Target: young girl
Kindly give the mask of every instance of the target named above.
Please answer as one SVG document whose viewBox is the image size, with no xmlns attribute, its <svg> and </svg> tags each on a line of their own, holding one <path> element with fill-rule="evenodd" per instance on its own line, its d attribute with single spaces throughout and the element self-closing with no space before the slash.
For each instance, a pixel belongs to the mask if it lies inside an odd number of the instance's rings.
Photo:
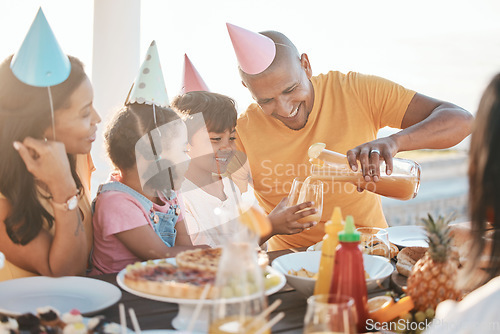
<svg viewBox="0 0 500 334">
<path fill-rule="evenodd" d="M 0 64 L 0 189 L 0 251 L 5 254 L 6 260 L 4 268 L 0 270 L 0 281 L 34 275 L 57 276 L 85 274 L 92 243 L 92 223 L 89 199 L 90 174 L 93 166 L 89 155 L 100 118 L 93 106 L 93 89 L 79 59 L 70 56 L 71 72 L 64 82 L 51 87 L 53 102 L 56 139 L 53 133 L 47 88 L 26 85 L 15 77 L 10 67 L 12 55 Z"/>
<path fill-rule="evenodd" d="M 116 170 L 112 173 L 108 182 L 101 185 L 94 203 L 94 250 L 92 255 L 93 269 L 91 274 L 99 274 L 116 272 L 137 261 L 175 256 L 178 252 L 192 247 L 192 243 L 187 235 L 182 217 L 181 203 L 176 196 L 175 189 L 179 189 L 188 166 L 186 126 L 176 113 L 168 108 L 155 107 L 155 113 L 151 105 L 133 103 L 125 106 L 115 116 L 105 131 L 105 143 L 108 154 Z"/>
<path fill-rule="evenodd" d="M 233 216 L 225 217 L 228 221 L 221 221 L 221 217 L 214 213 L 215 208 L 238 214 L 237 205 L 241 195 L 237 187 L 227 176 L 223 177 L 227 170 L 229 164 L 236 152 L 235 142 L 237 113 L 235 107 L 235 102 L 229 97 L 215 93 L 200 91 L 193 91 L 177 97 L 172 102 L 172 106 L 180 112 L 187 116 L 186 124 L 188 128 L 188 132 L 191 161 L 181 190 L 186 209 L 186 225 L 193 244 L 207 244 L 213 247 L 221 244 L 233 235 L 238 227 L 230 218 L 237 218 Z M 274 234 L 287 234 L 300 231 L 305 227 L 296 221 L 301 218 L 314 213 L 316 209 L 310 209 L 298 212 L 311 206 L 310 201 L 286 209 L 286 197 L 269 215 L 273 230 L 271 234 L 262 238 L 259 242 L 263 243 Z M 309 228 L 316 223 L 307 223 Z"/>
</svg>

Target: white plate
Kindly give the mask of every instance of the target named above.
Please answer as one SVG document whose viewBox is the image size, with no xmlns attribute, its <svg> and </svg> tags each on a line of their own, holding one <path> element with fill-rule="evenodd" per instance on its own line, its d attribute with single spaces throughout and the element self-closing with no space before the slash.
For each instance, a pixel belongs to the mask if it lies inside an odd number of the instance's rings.
<svg viewBox="0 0 500 334">
<path fill-rule="evenodd" d="M 72 276 L 55 278 L 40 276 L 36 276 L 5 281 L 0 283 L 0 308 L 9 311 L 12 315 L 17 315 L 29 312 L 36 314 L 37 307 L 51 306 L 63 313 L 69 312 L 72 309 L 77 309 L 83 314 L 94 313 L 107 308 L 119 301 L 122 295 L 120 289 L 109 283 L 100 280 L 89 278 Z"/>
<path fill-rule="evenodd" d="M 397 245 L 397 246 L 406 247 L 418 246 L 419 247 L 428 247 L 427 239 L 425 231 L 422 227 L 410 225 L 411 226 L 397 226 L 386 228 L 388 233 L 389 241 Z"/>
<path fill-rule="evenodd" d="M 297 271 L 303 268 L 313 273 L 317 273 L 319 269 L 319 264 L 321 256 L 321 251 L 311 251 L 307 252 L 300 252 L 283 255 L 275 259 L 272 263 L 272 267 L 285 275 L 289 284 L 305 296 L 312 296 L 316 280 L 312 278 L 302 277 L 287 274 L 292 269 Z M 366 280 L 368 291 L 377 289 L 384 280 L 391 275 L 394 270 L 393 265 L 385 258 L 377 256 L 363 254 L 364 268 L 371 278 Z"/>
<path fill-rule="evenodd" d="M 165 297 L 148 294 L 134 290 L 124 284 L 124 277 L 126 269 L 124 269 L 117 274 L 117 281 L 119 286 L 126 291 L 133 294 L 144 298 L 166 302 L 175 303 L 179 304 L 179 311 L 175 318 L 172 321 L 172 326 L 178 330 L 182 331 L 186 331 L 192 319 L 191 318 L 195 308 L 201 302 L 196 299 L 186 299 Z M 199 315 L 194 324 L 193 331 L 206 333 L 208 330 L 209 316 L 212 305 L 216 302 L 213 300 L 207 299 L 202 302 L 202 307 Z M 272 294 L 278 291 L 286 284 L 286 280 L 285 276 L 274 269 L 268 266 L 266 270 L 267 272 L 278 275 L 280 278 L 280 283 L 265 291 L 266 295 Z M 244 297 L 230 299 L 230 302 L 238 303 L 242 301 Z M 167 262 L 176 265 L 175 258 L 168 258 Z M 154 260 L 155 263 L 161 260 Z M 161 333 L 152 333 L 155 334 L 163 334 Z M 147 262 L 143 262 L 144 265 Z"/>
<path fill-rule="evenodd" d="M 137 291 L 127 286 L 124 282 L 124 277 L 126 269 L 122 269 L 117 275 L 117 282 L 120 287 L 126 291 L 135 295 L 145 298 L 160 301 L 181 304 L 195 305 L 199 303 L 199 299 L 185 299 L 168 297 L 158 296 Z M 267 266 L 266 271 L 269 273 L 278 275 L 280 278 L 280 282 L 276 285 L 265 291 L 265 295 L 270 295 L 278 291 L 286 284 L 286 280 L 285 276 L 276 270 L 269 266 Z M 166 259 L 167 262 L 176 265 L 175 258 Z M 213 304 L 213 300 L 208 299 L 203 302 L 205 304 Z M 235 302 L 237 302 L 239 298 L 234 298 Z M 155 263 L 162 260 L 154 260 Z M 147 264 L 144 261 L 143 264 Z"/>
</svg>

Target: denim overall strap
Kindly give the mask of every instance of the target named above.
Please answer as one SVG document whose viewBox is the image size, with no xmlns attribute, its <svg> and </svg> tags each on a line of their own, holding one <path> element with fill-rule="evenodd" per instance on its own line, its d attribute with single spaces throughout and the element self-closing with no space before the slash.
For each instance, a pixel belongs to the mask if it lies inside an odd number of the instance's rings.
<svg viewBox="0 0 500 334">
<path fill-rule="evenodd" d="M 162 191 L 161 193 L 166 200 L 171 201 L 177 198 L 177 195 L 175 191 L 169 191 L 170 195 L 167 195 L 167 191 Z"/>
<path fill-rule="evenodd" d="M 153 217 L 152 216 L 153 221 L 152 225 L 157 235 L 159 235 L 165 244 L 170 247 L 174 246 L 175 242 L 176 235 L 176 231 L 175 226 L 177 222 L 178 217 L 175 213 L 175 209 L 170 209 L 168 213 L 158 212 L 154 212 Z"/>
<path fill-rule="evenodd" d="M 135 199 L 140 202 L 140 203 L 147 212 L 150 212 L 153 206 L 152 202 L 144 196 L 131 188 L 121 183 L 116 181 L 105 183 L 100 185 L 97 193 L 95 198 L 92 203 L 92 214 L 95 209 L 95 204 L 98 194 L 109 191 L 118 191 L 126 193 L 130 195 Z"/>
</svg>

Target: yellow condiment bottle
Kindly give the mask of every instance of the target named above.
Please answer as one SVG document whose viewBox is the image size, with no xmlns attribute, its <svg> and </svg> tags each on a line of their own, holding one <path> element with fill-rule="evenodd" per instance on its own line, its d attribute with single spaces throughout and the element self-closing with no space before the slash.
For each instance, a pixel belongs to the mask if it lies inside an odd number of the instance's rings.
<svg viewBox="0 0 500 334">
<path fill-rule="evenodd" d="M 344 228 L 342 221 L 342 216 L 340 207 L 335 207 L 330 221 L 325 223 L 325 235 L 323 238 L 322 251 L 318 276 L 315 286 L 314 295 L 323 294 L 329 294 L 331 283 L 334 268 L 336 248 L 338 244 L 338 232 L 342 231 Z"/>
</svg>

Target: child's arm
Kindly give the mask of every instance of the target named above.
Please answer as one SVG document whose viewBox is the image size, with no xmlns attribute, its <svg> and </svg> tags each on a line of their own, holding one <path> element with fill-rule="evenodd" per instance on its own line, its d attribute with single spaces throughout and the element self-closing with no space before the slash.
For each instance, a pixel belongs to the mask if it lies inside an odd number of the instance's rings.
<svg viewBox="0 0 500 334">
<path fill-rule="evenodd" d="M 313 205 L 312 202 L 306 202 L 290 207 L 285 207 L 289 198 L 284 197 L 276 207 L 271 212 L 268 216 L 272 226 L 272 231 L 268 236 L 261 237 L 260 244 L 262 244 L 274 235 L 281 234 L 294 234 L 299 233 L 308 228 L 315 226 L 318 222 L 312 222 L 300 223 L 296 221 L 317 212 L 315 208 L 307 209 Z M 305 211 L 298 212 L 302 210 Z"/>
<path fill-rule="evenodd" d="M 175 228 L 176 226 L 177 233 L 176 237 L 175 246 L 193 246 L 193 244 L 189 235 L 186 228 L 185 219 L 181 219 L 183 220 L 177 221 Z M 185 214 L 184 217 L 186 217 Z"/>
<path fill-rule="evenodd" d="M 176 245 L 172 247 L 168 247 L 158 236 L 150 226 L 146 225 L 127 231 L 117 233 L 116 236 L 134 255 L 144 260 L 174 257 L 179 253 L 185 250 L 197 248 L 205 248 L 205 246 L 178 245 L 176 236 Z"/>
<path fill-rule="evenodd" d="M 119 241 L 130 251 L 136 256 L 143 260 L 165 258 L 170 249 L 154 231 L 150 225 L 148 224 L 115 234 Z"/>
<path fill-rule="evenodd" d="M 182 250 L 187 249 L 186 247 L 168 247 L 155 232 L 151 226 L 149 221 L 149 217 L 140 204 L 133 199 L 130 195 L 119 192 L 109 191 L 99 195 L 96 203 L 94 217 L 94 233 L 102 233 L 104 237 L 114 235 L 129 251 L 142 260 L 170 257 Z"/>
<path fill-rule="evenodd" d="M 116 191 L 108 191 L 98 195 L 95 206 L 95 211 L 93 216 L 94 232 L 102 235 L 96 235 L 95 239 L 107 238 L 114 235 L 131 253 L 143 260 L 163 258 L 167 252 L 169 247 L 163 242 L 150 225 L 149 218 L 139 202 L 128 194 Z M 110 257 L 114 254 L 109 254 Z"/>
</svg>

